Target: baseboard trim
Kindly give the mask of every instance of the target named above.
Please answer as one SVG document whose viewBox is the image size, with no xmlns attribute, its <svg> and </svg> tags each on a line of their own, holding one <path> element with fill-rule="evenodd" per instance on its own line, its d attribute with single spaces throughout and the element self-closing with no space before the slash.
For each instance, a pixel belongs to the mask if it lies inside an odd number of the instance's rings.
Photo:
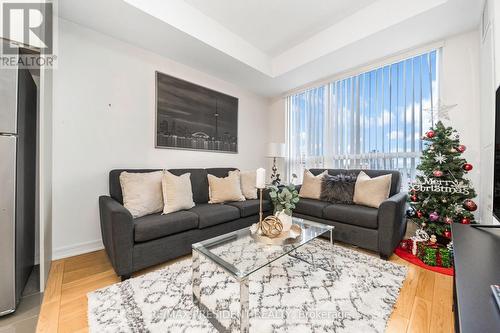
<svg viewBox="0 0 500 333">
<path fill-rule="evenodd" d="M 104 248 L 103 244 L 101 240 L 97 240 L 91 241 L 68 246 L 61 247 L 54 249 L 52 255 L 52 259 L 55 260 L 61 259 L 86 253 L 102 250 Z"/>
</svg>

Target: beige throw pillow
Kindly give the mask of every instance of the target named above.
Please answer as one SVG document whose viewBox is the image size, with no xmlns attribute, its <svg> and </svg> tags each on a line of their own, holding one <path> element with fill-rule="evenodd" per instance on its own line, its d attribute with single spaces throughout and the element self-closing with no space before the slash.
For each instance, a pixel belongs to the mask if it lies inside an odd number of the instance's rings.
<svg viewBox="0 0 500 333">
<path fill-rule="evenodd" d="M 182 210 L 189 209 L 195 206 L 193 200 L 192 185 L 191 187 L 190 173 L 186 173 L 180 176 L 177 176 L 165 170 L 163 173 L 162 184 L 163 195 L 165 203 L 163 210 L 163 214 L 167 214 Z"/>
<path fill-rule="evenodd" d="M 355 204 L 362 205 L 370 207 L 378 208 L 382 202 L 389 197 L 392 178 L 391 174 L 379 176 L 379 177 L 372 178 L 365 173 L 366 172 L 361 171 L 358 176 L 355 186 L 354 196 L 353 200 Z"/>
<path fill-rule="evenodd" d="M 221 203 L 235 201 L 245 201 L 245 197 L 243 195 L 241 191 L 240 180 L 240 173 L 239 171 L 233 172 L 224 178 L 219 178 L 208 173 L 209 193 L 210 199 L 209 203 L 215 204 L 216 203 Z"/>
<path fill-rule="evenodd" d="M 257 193 L 257 188 L 255 187 L 256 183 L 256 171 L 254 170 L 252 171 L 230 171 L 229 174 L 230 175 L 234 173 L 239 173 L 240 175 L 240 183 L 241 189 L 243 196 L 247 199 L 256 199 L 258 198 Z"/>
<path fill-rule="evenodd" d="M 162 180 L 162 171 L 143 173 L 124 172 L 119 175 L 120 183 L 122 190 L 124 207 L 129 210 L 133 217 L 135 218 L 159 212 L 163 209 Z"/>
<path fill-rule="evenodd" d="M 304 170 L 303 182 L 299 192 L 299 196 L 303 198 L 307 198 L 319 200 L 321 195 L 321 190 L 322 180 L 325 175 L 327 175 L 327 170 L 326 170 L 315 177 L 308 169 Z"/>
</svg>

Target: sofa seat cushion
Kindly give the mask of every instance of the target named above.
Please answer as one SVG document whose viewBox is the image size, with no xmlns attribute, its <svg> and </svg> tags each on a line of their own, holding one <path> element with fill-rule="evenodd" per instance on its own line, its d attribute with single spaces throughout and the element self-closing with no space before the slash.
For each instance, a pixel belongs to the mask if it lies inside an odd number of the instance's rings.
<svg viewBox="0 0 500 333">
<path fill-rule="evenodd" d="M 249 200 L 237 202 L 230 202 L 226 204 L 229 205 L 236 207 L 240 210 L 240 213 L 241 217 L 246 217 L 259 214 L 259 200 L 255 199 L 251 199 L 253 200 Z M 270 201 L 268 200 L 263 200 L 263 211 L 266 212 L 270 211 L 272 206 Z"/>
<path fill-rule="evenodd" d="M 149 215 L 134 219 L 134 238 L 135 242 L 143 242 L 152 240 L 174 234 L 196 228 L 198 227 L 198 215 L 187 211 L 180 211 L 167 214 L 166 215 L 158 214 Z"/>
<path fill-rule="evenodd" d="M 330 203 L 314 199 L 300 198 L 299 202 L 296 205 L 296 207 L 294 211 L 300 214 L 312 216 L 320 218 L 324 217 L 323 213 L 323 209 L 329 205 L 330 205 Z"/>
<path fill-rule="evenodd" d="M 199 221 L 198 227 L 201 229 L 226 222 L 235 220 L 240 218 L 240 210 L 236 207 L 230 205 L 224 204 L 199 204 L 189 210 L 189 211 L 198 215 Z"/>
<path fill-rule="evenodd" d="M 378 209 L 359 205 L 332 204 L 324 209 L 324 217 L 330 220 L 372 229 L 376 229 L 378 226 Z"/>
</svg>

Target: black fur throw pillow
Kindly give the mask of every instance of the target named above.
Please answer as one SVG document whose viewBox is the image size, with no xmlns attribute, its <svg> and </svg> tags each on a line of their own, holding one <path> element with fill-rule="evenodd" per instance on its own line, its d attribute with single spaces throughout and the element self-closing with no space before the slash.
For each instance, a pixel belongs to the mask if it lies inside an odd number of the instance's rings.
<svg viewBox="0 0 500 333">
<path fill-rule="evenodd" d="M 325 175 L 322 180 L 321 192 L 320 199 L 323 201 L 327 201 L 333 203 L 349 204 L 353 204 L 353 200 L 355 185 L 357 177 L 355 174 L 340 174 L 336 176 Z"/>
</svg>

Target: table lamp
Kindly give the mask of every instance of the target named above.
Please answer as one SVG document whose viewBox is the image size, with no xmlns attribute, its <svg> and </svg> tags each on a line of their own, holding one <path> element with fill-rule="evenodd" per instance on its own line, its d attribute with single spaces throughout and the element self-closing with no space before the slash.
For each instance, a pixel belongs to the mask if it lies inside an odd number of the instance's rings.
<svg viewBox="0 0 500 333">
<path fill-rule="evenodd" d="M 285 144 L 283 143 L 269 143 L 268 146 L 267 153 L 266 157 L 271 158 L 273 158 L 273 165 L 272 169 L 271 180 L 273 185 L 280 185 L 281 181 L 280 174 L 278 173 L 278 169 L 276 163 L 277 158 L 284 158 L 285 156 Z"/>
</svg>

